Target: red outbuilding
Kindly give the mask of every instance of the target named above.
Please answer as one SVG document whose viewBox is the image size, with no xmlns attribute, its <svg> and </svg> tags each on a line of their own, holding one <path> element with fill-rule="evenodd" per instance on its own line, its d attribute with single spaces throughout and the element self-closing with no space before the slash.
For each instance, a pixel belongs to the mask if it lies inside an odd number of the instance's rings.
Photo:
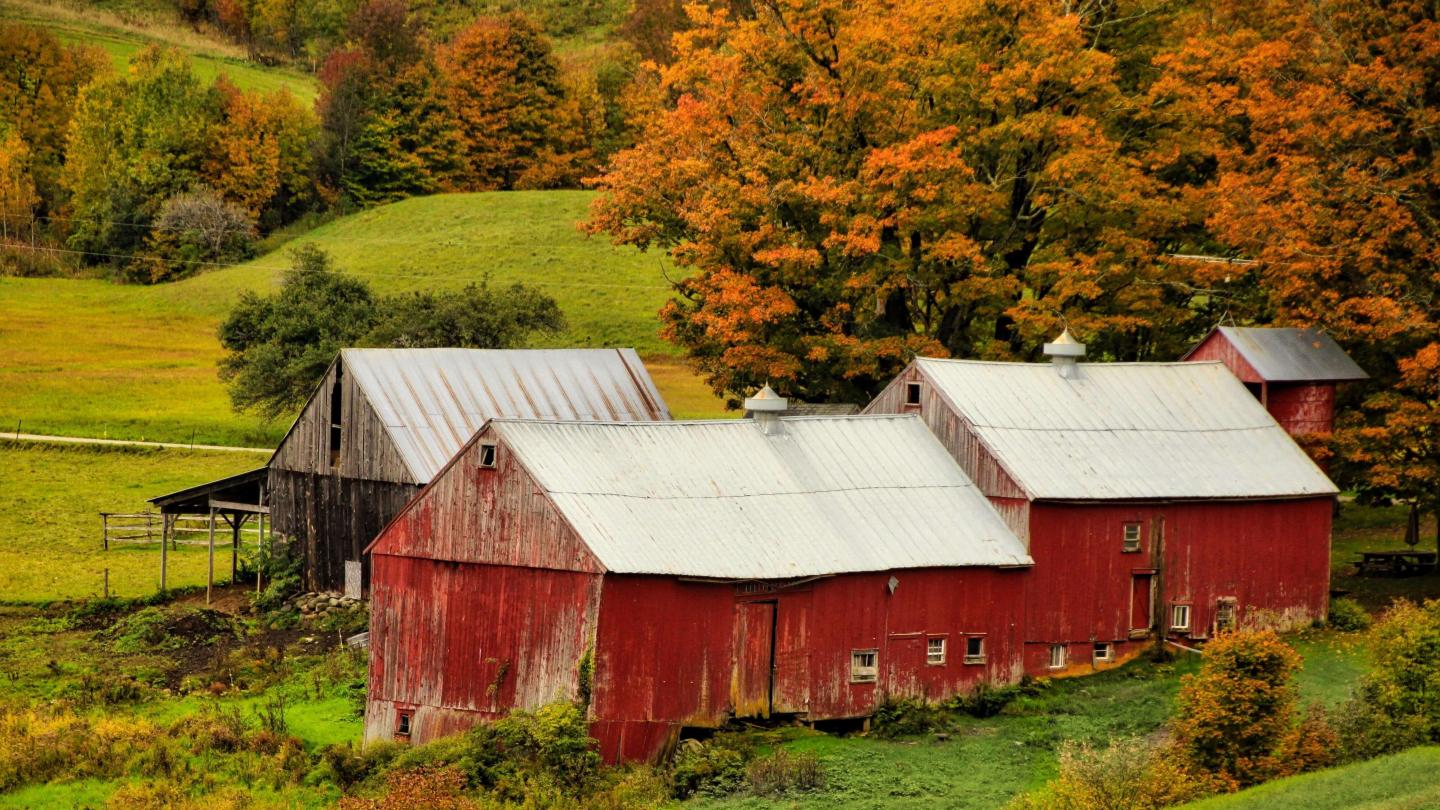
<svg viewBox="0 0 1440 810">
<path fill-rule="evenodd" d="M 1077 363 L 1085 349 L 1067 335 L 1045 347 L 1054 364 L 917 359 L 868 406 L 867 413 L 917 413 L 1021 537 L 1035 562 L 1026 586 L 1025 667 L 1033 675 L 1109 665 L 1164 637 L 1184 644 L 1241 622 L 1294 626 L 1323 617 L 1327 610 L 1331 511 L 1336 488 L 1244 387 L 1221 363 Z"/>
<path fill-rule="evenodd" d="M 790 715 L 808 721 L 866 717 L 887 697 L 945 698 L 983 683 L 1010 683 L 1022 676 L 1024 594 L 1031 560 L 1021 542 L 923 424 L 913 416 L 780 417 L 783 401 L 768 394 L 749 401 L 756 420 L 616 424 L 491 420 L 373 543 L 371 648 L 366 737 L 422 742 L 524 708 L 559 700 L 584 700 L 605 760 L 652 758 L 667 751 L 683 727 L 715 727 L 728 718 Z"/>
<path fill-rule="evenodd" d="M 1216 328 L 1181 359 L 1188 361 L 1220 361 L 1237 377 L 1291 435 L 1329 434 L 1333 429 L 1337 383 L 1367 380 L 1367 375 L 1330 336 L 1316 329 L 1288 328 L 1251 328 L 1222 326 Z"/>
</svg>

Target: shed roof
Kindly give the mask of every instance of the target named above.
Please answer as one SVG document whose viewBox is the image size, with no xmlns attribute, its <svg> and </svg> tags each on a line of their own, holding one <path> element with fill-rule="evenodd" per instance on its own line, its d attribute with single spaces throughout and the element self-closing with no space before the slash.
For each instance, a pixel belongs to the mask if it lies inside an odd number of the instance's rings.
<svg viewBox="0 0 1440 810">
<path fill-rule="evenodd" d="M 1328 334 L 1312 328 L 1245 327 L 1219 326 L 1212 334 L 1218 333 L 1240 353 L 1260 377 L 1269 382 L 1337 382 L 1369 379 L 1367 375 Z"/>
<path fill-rule="evenodd" d="M 925 426 L 914 416 L 874 417 L 783 417 L 778 431 L 767 435 L 756 422 L 728 421 L 605 424 L 496 420 L 493 427 L 608 571 L 738 579 L 770 579 L 921 567 L 1028 565 L 1032 562 L 1019 540 Z"/>
<path fill-rule="evenodd" d="M 486 421 L 497 417 L 617 421 L 670 419 L 669 411 L 634 349 L 494 350 L 438 348 L 434 349 L 342 349 L 341 357 L 346 369 L 364 393 L 417 482 L 428 482 Z"/>
<path fill-rule="evenodd" d="M 1057 500 L 1265 498 L 1334 494 L 1337 489 L 1246 388 L 1220 363 L 1080 363 L 1076 376 L 1063 378 L 1052 365 L 928 359 L 916 360 L 919 369 L 972 425 L 981 441 L 1031 498 Z"/>
</svg>

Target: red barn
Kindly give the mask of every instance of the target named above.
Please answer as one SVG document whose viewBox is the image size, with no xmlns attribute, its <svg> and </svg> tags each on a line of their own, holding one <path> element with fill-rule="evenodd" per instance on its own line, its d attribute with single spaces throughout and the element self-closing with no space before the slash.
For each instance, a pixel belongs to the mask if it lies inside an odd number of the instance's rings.
<svg viewBox="0 0 1440 810">
<path fill-rule="evenodd" d="M 1084 348 L 1065 336 L 1046 351 L 1057 356 L 1055 365 L 918 359 L 868 406 L 867 413 L 917 413 L 1026 543 L 1036 567 L 1028 575 L 1025 624 L 1026 670 L 1034 674 L 1057 673 L 1121 660 L 1154 638 L 1203 639 L 1220 627 L 1247 621 L 1294 626 L 1326 615 L 1331 507 L 1336 488 L 1234 376 L 1218 363 L 1076 363 Z"/>
<path fill-rule="evenodd" d="M 1216 328 L 1181 359 L 1187 361 L 1220 361 L 1239 379 L 1291 435 L 1328 434 L 1333 428 L 1337 383 L 1369 379 L 1368 375 L 1325 333 L 1315 329 L 1287 328 L 1249 328 L 1222 326 Z"/>
<path fill-rule="evenodd" d="M 587 697 L 592 730 L 607 761 L 652 758 L 668 750 L 682 727 L 715 727 L 727 718 L 790 715 L 809 721 L 866 717 L 887 697 L 944 698 L 983 682 L 1006 683 L 1020 678 L 1023 596 L 1030 560 L 1019 540 L 919 420 L 912 417 L 777 417 L 776 398 L 750 400 L 762 412 L 755 421 L 596 423 L 495 420 L 489 423 L 372 544 L 374 572 L 366 738 L 429 740 L 521 708 Z"/>
</svg>

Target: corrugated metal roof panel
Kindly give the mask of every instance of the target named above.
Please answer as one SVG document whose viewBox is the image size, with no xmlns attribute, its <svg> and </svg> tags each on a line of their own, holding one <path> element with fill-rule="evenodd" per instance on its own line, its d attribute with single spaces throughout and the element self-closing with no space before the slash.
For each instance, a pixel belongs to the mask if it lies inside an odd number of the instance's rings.
<svg viewBox="0 0 1440 810">
<path fill-rule="evenodd" d="M 344 349 L 341 358 L 385 426 L 418 483 L 428 482 L 487 420 L 498 417 L 616 421 L 670 419 L 669 411 L 633 349 L 499 350 L 437 348 L 433 349 Z"/>
<path fill-rule="evenodd" d="M 608 424 L 496 421 L 495 428 L 609 571 L 726 578 L 778 578 L 935 566 L 1026 565 L 1032 563 L 1020 541 L 919 420 L 912 416 L 832 418 L 786 417 L 777 433 L 767 436 L 755 422 L 733 421 Z"/>
<path fill-rule="evenodd" d="M 1264 380 L 1272 382 L 1354 381 L 1368 379 L 1367 375 L 1328 334 L 1315 329 L 1287 328 L 1252 328 L 1223 326 L 1218 329 Z"/>
<path fill-rule="evenodd" d="M 1332 494 L 1337 488 L 1221 363 L 1113 364 L 1080 364 L 1078 376 L 1066 380 L 1049 364 L 1004 363 L 918 359 L 918 367 L 971 424 L 996 459 L 1033 498 L 1054 500 L 1246 498 Z"/>
</svg>

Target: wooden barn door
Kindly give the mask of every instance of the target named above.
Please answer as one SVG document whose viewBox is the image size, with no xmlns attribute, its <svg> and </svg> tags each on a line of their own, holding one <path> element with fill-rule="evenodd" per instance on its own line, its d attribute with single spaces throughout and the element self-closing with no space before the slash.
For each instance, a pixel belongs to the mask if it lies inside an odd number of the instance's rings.
<svg viewBox="0 0 1440 810">
<path fill-rule="evenodd" d="M 1154 576 L 1152 572 L 1132 574 L 1132 589 L 1130 626 L 1132 637 L 1143 635 L 1154 626 L 1154 590 L 1153 586 Z"/>
<path fill-rule="evenodd" d="M 776 601 L 744 602 L 736 604 L 733 653 L 732 698 L 736 717 L 768 717 L 772 710 L 772 696 L 774 665 Z"/>
</svg>

